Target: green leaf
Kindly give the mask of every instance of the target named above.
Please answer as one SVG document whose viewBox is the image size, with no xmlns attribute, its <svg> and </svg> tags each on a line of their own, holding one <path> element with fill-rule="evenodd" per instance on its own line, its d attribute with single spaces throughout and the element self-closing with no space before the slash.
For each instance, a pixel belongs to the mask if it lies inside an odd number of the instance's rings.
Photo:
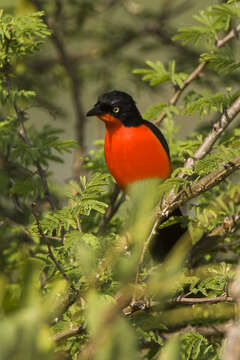
<svg viewBox="0 0 240 360">
<path fill-rule="evenodd" d="M 181 351 L 181 359 L 186 360 L 206 360 L 204 359 L 213 360 L 217 360 L 218 358 L 216 351 L 213 346 L 213 345 L 210 344 L 208 340 L 198 333 L 196 332 L 188 332 L 180 336 L 181 343 L 180 347 Z"/>
<path fill-rule="evenodd" d="M 217 112 L 217 111 L 222 113 L 225 109 L 229 107 L 239 95 L 239 92 L 232 94 L 229 92 L 225 93 L 227 94 L 221 93 L 217 93 L 213 94 L 208 91 L 206 91 L 201 94 L 195 94 L 195 99 L 187 104 L 183 113 L 185 114 L 189 114 L 191 115 L 198 111 L 200 112 L 200 116 L 202 116 L 210 113 L 211 112 Z"/>
<path fill-rule="evenodd" d="M 220 73 L 225 74 L 230 74 L 236 70 L 240 67 L 240 62 L 235 62 L 234 58 L 233 57 L 233 53 L 232 49 L 231 49 L 226 46 L 225 45 L 224 49 L 220 49 L 214 53 L 205 53 L 201 54 L 200 59 L 201 62 L 209 62 L 211 66 L 212 69 Z"/>
<path fill-rule="evenodd" d="M 168 81 L 170 80 L 173 84 L 174 85 L 176 85 L 181 88 L 183 85 L 183 81 L 187 78 L 187 74 L 181 72 L 176 74 L 175 69 L 175 61 L 171 61 L 169 64 L 169 70 L 167 71 L 161 61 L 151 62 L 153 61 L 146 61 L 146 65 L 147 65 L 152 69 L 137 69 L 133 70 L 134 75 L 135 74 L 143 74 L 142 80 L 145 81 L 149 81 L 151 87 Z"/>
<path fill-rule="evenodd" d="M 150 85 L 153 86 L 167 81 L 170 80 L 170 76 L 161 61 L 154 62 L 150 61 L 146 61 L 146 65 L 147 65 L 152 69 L 136 69 L 132 72 L 135 74 L 141 74 L 143 75 L 142 80 L 145 81 L 149 81 Z"/>
</svg>

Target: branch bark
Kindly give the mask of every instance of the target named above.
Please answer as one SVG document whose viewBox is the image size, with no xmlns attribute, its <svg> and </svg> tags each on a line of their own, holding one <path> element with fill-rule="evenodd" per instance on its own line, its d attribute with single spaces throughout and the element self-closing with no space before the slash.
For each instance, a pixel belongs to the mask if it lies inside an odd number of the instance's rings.
<svg viewBox="0 0 240 360">
<path fill-rule="evenodd" d="M 234 300 L 231 296 L 223 295 L 221 296 L 215 297 L 195 298 L 181 297 L 181 296 L 177 298 L 172 300 L 171 302 L 174 303 L 188 304 L 190 305 L 207 303 L 214 304 L 221 302 L 234 302 Z"/>
<path fill-rule="evenodd" d="M 238 97 L 228 109 L 226 109 L 219 119 L 213 125 L 212 129 L 205 139 L 204 140 L 201 146 L 198 148 L 193 157 L 187 159 L 184 165 L 185 168 L 193 168 L 194 164 L 199 160 L 203 158 L 206 154 L 210 152 L 213 146 L 221 134 L 230 124 L 234 119 L 236 116 L 240 111 L 240 97 Z"/>
<path fill-rule="evenodd" d="M 71 327 L 68 329 L 63 331 L 56 334 L 55 334 L 53 338 L 54 342 L 59 342 L 63 340 L 65 340 L 69 338 L 80 334 L 84 334 L 86 331 L 85 327 L 82 325 L 81 325 L 77 327 Z"/>
</svg>

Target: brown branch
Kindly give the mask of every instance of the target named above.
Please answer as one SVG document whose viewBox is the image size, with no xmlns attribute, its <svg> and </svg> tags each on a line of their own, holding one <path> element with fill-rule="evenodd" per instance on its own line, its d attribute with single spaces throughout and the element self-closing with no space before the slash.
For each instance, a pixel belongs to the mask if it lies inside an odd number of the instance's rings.
<svg viewBox="0 0 240 360">
<path fill-rule="evenodd" d="M 63 297 L 61 300 L 61 304 L 60 308 L 61 308 L 57 315 L 57 316 L 51 323 L 51 325 L 55 325 L 57 323 L 62 320 L 63 316 L 67 311 L 79 298 L 79 292 L 73 292 L 72 289 L 69 289 L 63 296 Z"/>
<path fill-rule="evenodd" d="M 53 340 L 54 342 L 58 342 L 64 340 L 65 340 L 71 337 L 86 333 L 86 329 L 85 326 L 81 325 L 76 327 L 71 327 L 68 329 L 58 333 L 54 335 Z"/>
<path fill-rule="evenodd" d="M 220 166 L 218 170 L 216 170 L 197 181 L 189 184 L 186 188 L 175 195 L 174 199 L 166 198 L 163 203 L 163 206 L 159 207 L 159 212 L 158 216 L 161 221 L 166 219 L 173 210 L 180 206 L 187 201 L 209 190 L 224 180 L 233 173 L 240 168 L 240 156 L 237 157 L 229 161 L 224 163 Z"/>
<path fill-rule="evenodd" d="M 182 87 L 176 91 L 175 92 L 171 98 L 169 102 L 170 105 L 176 105 L 183 92 L 202 72 L 208 63 L 209 62 L 205 61 L 199 64 L 192 72 L 184 82 Z M 240 23 L 236 28 L 232 30 L 222 39 L 217 41 L 216 46 L 216 48 L 220 48 L 222 47 L 228 42 L 232 39 L 237 37 L 240 31 Z M 161 121 L 166 117 L 166 113 L 164 112 L 160 114 L 160 115 L 156 121 L 156 124 L 160 124 Z"/>
<path fill-rule="evenodd" d="M 144 245 L 139 262 L 138 267 L 136 278 L 136 282 L 138 282 L 140 271 L 143 264 L 146 253 L 152 240 L 155 235 L 160 224 L 167 219 L 170 214 L 177 208 L 182 205 L 187 201 L 198 196 L 198 195 L 209 190 L 220 183 L 237 170 L 240 169 L 240 155 L 232 160 L 223 164 L 218 170 L 216 170 L 197 181 L 189 184 L 186 189 L 182 190 L 175 195 L 175 194 L 168 197 L 163 201 L 163 205 L 158 207 L 158 212 L 152 228 L 150 233 Z"/>
<path fill-rule="evenodd" d="M 196 298 L 180 297 L 182 296 L 178 297 L 177 298 L 172 300 L 171 303 L 177 303 L 193 305 L 196 304 L 211 303 L 213 304 L 221 302 L 234 302 L 234 300 L 231 296 L 223 295 L 222 296 L 214 297 Z"/>
<path fill-rule="evenodd" d="M 223 131 L 227 128 L 237 115 L 240 111 L 240 97 L 238 97 L 228 109 L 226 109 L 219 119 L 214 123 L 212 129 L 208 135 L 206 137 L 201 145 L 194 154 L 193 157 L 188 158 L 185 163 L 184 166 L 186 168 L 193 168 L 195 162 L 203 158 L 206 154 L 210 152 L 213 146 Z"/>
</svg>

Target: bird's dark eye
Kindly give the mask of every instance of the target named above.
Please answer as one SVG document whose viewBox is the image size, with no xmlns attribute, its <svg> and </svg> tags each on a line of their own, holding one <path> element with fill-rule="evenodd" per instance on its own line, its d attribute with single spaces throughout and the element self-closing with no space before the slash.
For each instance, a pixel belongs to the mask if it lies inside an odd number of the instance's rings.
<svg viewBox="0 0 240 360">
<path fill-rule="evenodd" d="M 114 114 L 115 113 L 118 113 L 120 110 L 121 109 L 117 106 L 116 105 L 113 109 Z"/>
</svg>

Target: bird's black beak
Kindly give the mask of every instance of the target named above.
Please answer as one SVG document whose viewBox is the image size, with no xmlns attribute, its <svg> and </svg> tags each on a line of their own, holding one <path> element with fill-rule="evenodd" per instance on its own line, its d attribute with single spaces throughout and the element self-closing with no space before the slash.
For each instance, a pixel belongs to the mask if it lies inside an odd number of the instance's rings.
<svg viewBox="0 0 240 360">
<path fill-rule="evenodd" d="M 86 116 L 96 116 L 103 115 L 103 111 L 101 109 L 99 104 L 98 103 L 94 105 L 94 107 L 87 112 Z"/>
</svg>

